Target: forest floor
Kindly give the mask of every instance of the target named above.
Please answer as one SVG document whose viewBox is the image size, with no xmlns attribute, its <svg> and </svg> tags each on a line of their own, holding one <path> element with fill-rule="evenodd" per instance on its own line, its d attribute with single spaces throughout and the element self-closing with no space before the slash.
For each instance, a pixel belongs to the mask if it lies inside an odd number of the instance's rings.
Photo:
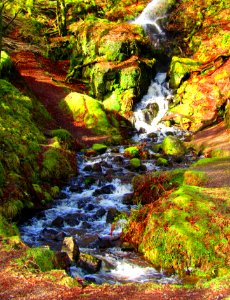
<svg viewBox="0 0 230 300">
<path fill-rule="evenodd" d="M 16 261 L 22 256 L 27 247 L 23 243 L 16 244 L 2 240 L 0 243 L 0 299 L 4 300 L 13 299 L 47 299 L 62 299 L 66 300 L 75 299 L 130 299 L 135 300 L 140 299 L 144 300 L 151 299 L 173 299 L 177 300 L 182 299 L 206 299 L 215 300 L 226 299 L 230 294 L 230 287 L 222 285 L 217 288 L 187 288 L 170 285 L 158 285 L 150 283 L 146 284 L 104 285 L 97 286 L 83 283 L 77 279 L 78 286 L 72 287 L 68 287 L 60 283 L 66 276 L 62 271 L 48 272 L 44 273 L 37 271 L 31 271 L 25 266 L 19 266 Z M 78 81 L 75 85 L 64 83 L 66 72 L 68 66 L 67 61 L 59 64 L 43 58 L 41 55 L 22 46 L 22 49 L 17 49 L 11 52 L 11 57 L 14 62 L 16 70 L 18 74 L 15 78 L 14 83 L 18 88 L 22 89 L 26 86 L 28 90 L 44 104 L 46 108 L 53 117 L 53 121 L 49 124 L 46 124 L 47 129 L 60 127 L 68 129 L 80 144 L 90 146 L 93 142 L 103 141 L 107 137 L 99 137 L 95 135 L 81 124 L 75 123 L 59 109 L 58 103 L 62 99 L 71 91 L 84 92 L 86 87 Z M 209 151 L 215 148 L 218 142 L 218 148 L 230 148 L 229 133 L 222 123 L 214 129 L 208 129 L 194 136 L 194 142 L 198 144 L 205 142 L 209 145 Z M 228 159 L 225 166 L 229 171 L 230 163 Z M 209 174 L 214 178 L 216 174 Z"/>
</svg>

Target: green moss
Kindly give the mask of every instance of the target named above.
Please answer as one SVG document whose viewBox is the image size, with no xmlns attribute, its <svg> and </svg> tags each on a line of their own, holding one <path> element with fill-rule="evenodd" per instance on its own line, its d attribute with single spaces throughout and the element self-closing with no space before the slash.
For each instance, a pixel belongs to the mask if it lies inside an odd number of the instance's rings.
<svg viewBox="0 0 230 300">
<path fill-rule="evenodd" d="M 106 110 L 111 111 L 115 111 L 119 112 L 121 109 L 120 99 L 119 99 L 120 97 L 120 93 L 115 91 L 111 96 L 103 101 L 103 105 Z"/>
<path fill-rule="evenodd" d="M 184 184 L 198 186 L 204 186 L 206 182 L 207 184 L 208 178 L 207 176 L 204 172 L 200 171 L 193 170 L 189 170 L 184 173 Z"/>
<path fill-rule="evenodd" d="M 132 157 L 130 158 L 139 157 L 139 155 L 140 151 L 138 147 L 134 146 L 130 147 L 129 147 L 124 150 L 124 155 L 127 157 Z"/>
<path fill-rule="evenodd" d="M 173 136 L 169 136 L 165 137 L 162 143 L 162 150 L 163 150 L 165 154 L 170 155 L 184 155 L 185 153 L 185 148 L 182 141 L 180 141 L 177 137 Z"/>
<path fill-rule="evenodd" d="M 106 152 L 107 148 L 107 146 L 103 144 L 101 144 L 95 143 L 97 144 L 93 144 L 92 149 L 97 152 L 102 153 Z"/>
<path fill-rule="evenodd" d="M 31 248 L 26 251 L 26 252 L 25 256 L 16 260 L 19 266 L 24 266 L 26 265 L 29 270 L 33 272 L 33 271 L 37 271 L 37 269 L 38 269 L 43 272 L 49 271 L 55 268 L 54 264 L 55 260 L 55 257 L 54 252 L 48 249 L 42 248 Z"/>
<path fill-rule="evenodd" d="M 4 218 L 2 214 L 0 214 L 0 236 L 5 237 L 7 237 L 19 235 L 19 231 L 17 227 L 14 223 L 7 221 L 5 217 Z"/>
<path fill-rule="evenodd" d="M 57 130 L 52 130 L 51 132 L 51 136 L 54 137 L 58 138 L 58 140 L 68 146 L 67 147 L 67 148 L 71 148 L 71 146 L 73 142 L 73 138 L 72 134 L 68 131 L 64 129 L 55 129 Z"/>
<path fill-rule="evenodd" d="M 59 149 L 53 148 L 51 146 L 51 148 L 47 150 L 44 154 L 44 158 L 43 160 L 41 174 L 41 178 L 45 179 L 48 181 L 53 181 L 53 179 L 58 180 L 64 180 L 64 178 L 68 178 L 72 175 L 74 174 L 73 165 L 72 167 L 68 158 L 68 152 L 64 153 Z"/>
<path fill-rule="evenodd" d="M 156 162 L 156 165 L 159 166 L 168 166 L 169 162 L 168 164 L 168 160 L 162 157 L 159 157 Z"/>
<path fill-rule="evenodd" d="M 182 80 L 185 76 L 187 74 L 194 70 L 196 70 L 200 63 L 192 59 L 188 58 L 181 58 L 174 56 L 171 61 L 169 73 L 170 79 L 169 83 L 172 88 L 178 88 Z"/>
<path fill-rule="evenodd" d="M 136 169 L 140 167 L 141 165 L 141 160 L 138 158 L 134 158 L 130 159 L 130 166 Z"/>
<path fill-rule="evenodd" d="M 4 75 L 8 74 L 8 76 L 13 65 L 12 61 L 11 60 L 9 55 L 4 51 L 1 52 L 0 69 L 0 73 L 1 71 L 2 75 Z"/>
<path fill-rule="evenodd" d="M 96 133 L 100 134 L 107 133 L 109 134 L 109 130 L 112 130 L 112 127 L 108 119 L 105 111 L 101 102 L 90 97 L 89 96 L 73 92 L 69 94 L 61 103 L 61 107 L 73 117 L 76 122 L 84 122 L 87 128 L 91 129 Z"/>
</svg>

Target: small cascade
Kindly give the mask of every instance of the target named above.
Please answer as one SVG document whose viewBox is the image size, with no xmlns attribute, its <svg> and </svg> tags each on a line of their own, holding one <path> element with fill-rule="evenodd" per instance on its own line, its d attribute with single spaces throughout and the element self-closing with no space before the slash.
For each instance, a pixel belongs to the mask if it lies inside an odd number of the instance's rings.
<svg viewBox="0 0 230 300">
<path fill-rule="evenodd" d="M 160 35 L 164 35 L 164 32 L 159 24 L 161 22 L 166 18 L 166 14 L 168 9 L 168 1 L 166 0 L 153 0 L 153 1 L 149 3 L 143 11 L 132 23 L 141 25 L 146 31 L 152 35 L 153 33 Z M 154 31 L 153 27 L 154 28 L 156 29 Z M 150 29 L 148 28 L 151 27 Z"/>
<path fill-rule="evenodd" d="M 161 120 L 166 113 L 168 109 L 169 100 L 172 98 L 172 91 L 170 90 L 166 81 L 166 72 L 158 72 L 149 87 L 147 94 L 142 98 L 141 102 L 136 105 L 134 112 L 134 125 L 138 133 L 132 138 L 136 141 L 146 138 L 149 134 L 155 132 L 160 140 L 166 133 L 172 131 L 176 134 L 176 129 L 167 127 L 164 124 L 160 123 Z"/>
</svg>

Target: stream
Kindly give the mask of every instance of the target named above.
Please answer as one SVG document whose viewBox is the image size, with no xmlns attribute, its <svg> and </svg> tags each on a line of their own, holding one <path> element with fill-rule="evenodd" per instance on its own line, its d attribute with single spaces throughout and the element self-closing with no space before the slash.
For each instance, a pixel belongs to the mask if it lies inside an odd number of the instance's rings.
<svg viewBox="0 0 230 300">
<path fill-rule="evenodd" d="M 82 153 L 77 153 L 79 175 L 75 178 L 62 190 L 60 199 L 54 201 L 52 207 L 39 213 L 22 224 L 20 228 L 22 240 L 31 247 L 48 245 L 51 249 L 60 250 L 64 236 L 72 236 L 76 240 L 81 252 L 91 254 L 102 262 L 99 272 L 90 272 L 73 264 L 70 269 L 70 274 L 100 284 L 106 282 L 112 284 L 116 283 L 152 281 L 162 283 L 177 283 L 181 281 L 175 276 L 166 276 L 163 271 L 157 271 L 138 254 L 122 246 L 119 236 L 125 223 L 125 218 L 118 218 L 119 215 L 128 216 L 131 210 L 137 208 L 132 203 L 132 178 L 136 175 L 150 171 L 162 169 L 156 165 L 156 160 L 151 146 L 155 143 L 159 143 L 167 134 L 173 134 L 182 138 L 183 133 L 175 129 L 163 126 L 159 122 L 168 109 L 168 100 L 173 96 L 166 81 L 166 65 L 159 69 L 149 88 L 148 92 L 136 106 L 134 115 L 136 128 L 133 138 L 133 143 L 144 143 L 144 149 L 150 154 L 148 159 L 142 160 L 142 164 L 138 171 L 133 169 L 130 165 L 130 159 L 124 156 L 124 149 L 129 145 L 115 146 L 110 148 L 103 154 L 87 157 Z M 189 162 L 189 155 L 182 161 L 171 160 L 168 168 L 177 167 L 185 167 Z M 159 26 L 154 25 L 157 30 L 158 39 L 163 34 Z M 144 23 L 143 19 L 140 15 L 139 20 Z M 157 20 L 151 19 L 152 25 Z"/>
</svg>

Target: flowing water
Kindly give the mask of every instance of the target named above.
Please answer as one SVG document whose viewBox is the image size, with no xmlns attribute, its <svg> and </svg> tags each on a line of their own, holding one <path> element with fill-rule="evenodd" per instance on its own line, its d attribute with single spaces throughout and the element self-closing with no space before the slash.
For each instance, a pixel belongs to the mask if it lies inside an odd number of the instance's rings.
<svg viewBox="0 0 230 300">
<path fill-rule="evenodd" d="M 38 214 L 20 226 L 22 239 L 30 246 L 50 245 L 51 249 L 60 250 L 63 238 L 67 236 L 74 236 L 82 252 L 89 253 L 102 261 L 100 271 L 93 274 L 76 266 L 72 266 L 70 272 L 72 276 L 78 276 L 97 283 L 107 282 L 111 283 L 136 281 L 135 282 L 153 281 L 170 283 L 179 281 L 175 276 L 166 277 L 164 273 L 156 270 L 133 251 L 129 251 L 123 247 L 119 238 L 125 220 L 116 221 L 118 215 L 129 215 L 131 209 L 136 208 L 130 201 L 132 193 L 132 187 L 131 183 L 133 176 L 149 170 L 155 170 L 160 169 L 155 164 L 150 147 L 153 143 L 159 142 L 168 132 L 174 130 L 165 127 L 159 122 L 168 109 L 168 100 L 171 96 L 171 92 L 166 84 L 166 72 L 159 71 L 150 86 L 147 94 L 135 108 L 135 126 L 138 133 L 133 137 L 133 141 L 145 141 L 146 147 L 150 154 L 150 159 L 142 161 L 141 169 L 137 172 L 130 167 L 129 160 L 123 155 L 125 146 L 112 147 L 103 154 L 86 158 L 81 152 L 77 154 L 79 169 L 79 175 L 71 180 L 70 184 L 62 190 L 62 197 L 54 202 L 53 207 Z M 156 11 L 158 1 L 153 1 L 143 13 L 150 19 L 149 9 Z M 139 21 L 143 20 L 143 16 L 139 16 Z M 155 133 L 154 138 L 150 133 Z M 159 1 L 160 5 L 165 1 Z M 116 226 L 112 228 L 115 221 Z"/>
</svg>

